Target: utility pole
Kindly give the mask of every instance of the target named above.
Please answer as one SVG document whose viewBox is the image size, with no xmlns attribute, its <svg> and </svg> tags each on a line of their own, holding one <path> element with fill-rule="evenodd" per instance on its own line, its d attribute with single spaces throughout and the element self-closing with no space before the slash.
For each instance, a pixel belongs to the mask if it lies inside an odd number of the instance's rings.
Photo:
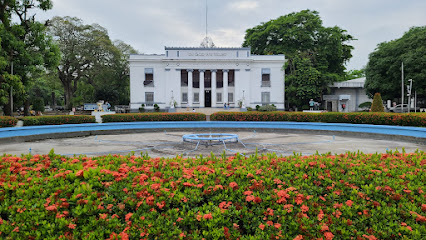
<svg viewBox="0 0 426 240">
<path fill-rule="evenodd" d="M 13 118 L 13 86 L 11 83 L 10 92 L 10 103 L 11 115 Z M 13 75 L 13 60 L 11 63 L 11 75 Z"/>
<path fill-rule="evenodd" d="M 402 89 L 402 93 L 401 97 L 402 96 L 401 102 L 402 114 L 404 111 L 404 106 L 403 108 L 404 100 L 404 66 L 402 61 L 401 74 L 402 82 L 402 86 L 401 91 Z"/>
<path fill-rule="evenodd" d="M 408 80 L 410 83 L 407 87 L 408 104 L 408 113 L 410 113 L 411 109 L 411 101 L 412 85 L 412 81 L 414 80 L 410 79 Z"/>
</svg>

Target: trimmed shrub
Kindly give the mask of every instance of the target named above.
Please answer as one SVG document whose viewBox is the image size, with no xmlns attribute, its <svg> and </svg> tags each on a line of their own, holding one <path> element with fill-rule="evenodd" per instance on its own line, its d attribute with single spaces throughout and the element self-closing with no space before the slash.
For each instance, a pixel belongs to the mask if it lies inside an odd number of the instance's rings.
<svg viewBox="0 0 426 240">
<path fill-rule="evenodd" d="M 382 99 L 380 93 L 376 93 L 374 96 L 373 101 L 371 108 L 371 112 L 384 112 L 384 108 Z"/>
<path fill-rule="evenodd" d="M 126 122 L 149 121 L 206 121 L 206 115 L 201 113 L 137 113 L 135 114 L 124 114 L 102 115 L 102 123 L 111 122 Z"/>
<path fill-rule="evenodd" d="M 0 127 L 12 127 L 16 125 L 18 120 L 16 118 L 7 116 L 0 116 Z"/>
<path fill-rule="evenodd" d="M 268 111 L 266 112 L 272 111 L 276 111 L 276 107 L 275 105 L 271 105 L 267 104 L 269 105 L 259 107 L 259 109 L 257 110 L 262 111 Z"/>
<path fill-rule="evenodd" d="M 94 116 L 82 115 L 59 115 L 57 116 L 44 116 L 26 117 L 19 118 L 24 122 L 24 126 L 45 125 L 53 125 L 72 124 L 91 123 L 95 123 L 96 121 Z"/>
<path fill-rule="evenodd" d="M 304 122 L 316 122 L 339 123 L 365 124 L 386 125 L 415 126 L 420 127 L 426 127 L 426 114 L 406 114 L 384 113 L 338 113 L 336 112 L 320 113 L 284 112 L 278 111 L 276 112 L 218 112 L 211 115 L 211 120 L 214 121 L 281 121 Z"/>
<path fill-rule="evenodd" d="M 43 98 L 39 97 L 38 97 L 36 98 L 35 98 L 33 102 L 33 106 L 32 109 L 37 112 L 43 112 L 45 111 L 44 102 Z"/>
</svg>

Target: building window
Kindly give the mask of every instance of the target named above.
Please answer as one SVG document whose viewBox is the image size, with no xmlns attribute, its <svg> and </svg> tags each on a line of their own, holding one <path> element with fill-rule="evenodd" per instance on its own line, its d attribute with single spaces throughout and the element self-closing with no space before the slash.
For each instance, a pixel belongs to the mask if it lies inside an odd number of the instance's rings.
<svg viewBox="0 0 426 240">
<path fill-rule="evenodd" d="M 261 87 L 271 87 L 270 76 L 270 69 L 268 68 L 262 68 L 262 72 Z"/>
<path fill-rule="evenodd" d="M 181 70 L 181 87 L 187 87 L 188 85 L 188 72 L 185 70 Z"/>
<path fill-rule="evenodd" d="M 232 93 L 228 93 L 228 102 L 230 103 L 234 103 L 234 94 Z"/>
<path fill-rule="evenodd" d="M 193 88 L 199 88 L 200 86 L 200 72 L 198 70 L 194 70 L 193 73 Z"/>
<path fill-rule="evenodd" d="M 195 103 L 199 103 L 199 93 L 194 93 L 194 101 Z"/>
<path fill-rule="evenodd" d="M 188 101 L 188 93 L 182 93 L 182 101 L 183 103 L 187 103 Z"/>
<path fill-rule="evenodd" d="M 181 52 L 177 51 L 177 57 L 180 57 L 180 53 Z"/>
<path fill-rule="evenodd" d="M 169 51 L 166 51 L 166 57 L 170 56 L 169 55 Z"/>
<path fill-rule="evenodd" d="M 239 52 L 237 50 L 236 55 L 237 59 L 239 56 Z"/>
<path fill-rule="evenodd" d="M 210 70 L 206 70 L 205 72 L 204 85 L 205 88 L 211 88 L 211 80 L 212 74 Z"/>
<path fill-rule="evenodd" d="M 217 93 L 217 103 L 221 103 L 222 101 L 222 93 Z"/>
<path fill-rule="evenodd" d="M 250 53 L 251 52 L 247 51 L 247 57 L 250 57 Z"/>
<path fill-rule="evenodd" d="M 153 69 L 154 68 L 145 68 L 145 74 L 144 87 L 153 87 L 154 85 L 154 79 L 153 74 L 154 76 Z"/>
<path fill-rule="evenodd" d="M 223 72 L 222 70 L 218 70 L 217 72 L 216 83 L 216 87 L 219 88 L 223 88 Z"/>
<path fill-rule="evenodd" d="M 154 102 L 154 92 L 145 92 L 145 100 L 146 106 L 153 106 Z"/>
<path fill-rule="evenodd" d="M 262 105 L 268 105 L 270 102 L 270 92 L 261 92 L 261 99 Z"/>
<path fill-rule="evenodd" d="M 228 77 L 228 86 L 230 87 L 234 87 L 235 85 L 235 70 L 229 70 Z"/>
</svg>

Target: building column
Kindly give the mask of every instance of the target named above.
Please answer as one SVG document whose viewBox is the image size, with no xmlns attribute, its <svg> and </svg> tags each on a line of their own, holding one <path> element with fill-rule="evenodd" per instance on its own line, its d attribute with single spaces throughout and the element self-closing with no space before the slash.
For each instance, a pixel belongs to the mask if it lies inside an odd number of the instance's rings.
<svg viewBox="0 0 426 240">
<path fill-rule="evenodd" d="M 211 103 L 212 101 L 211 107 L 216 107 L 217 105 L 217 94 L 216 89 L 217 83 L 216 85 L 217 77 L 217 70 L 211 70 Z"/>
<path fill-rule="evenodd" d="M 187 70 L 188 74 L 188 106 L 191 107 L 193 106 L 193 70 L 191 69 L 189 69 Z"/>
<path fill-rule="evenodd" d="M 205 92 L 204 88 L 205 88 L 204 82 L 205 74 L 205 70 L 199 70 L 200 74 L 199 75 L 200 79 L 199 80 L 199 85 L 200 89 L 199 98 L 200 107 L 205 107 Z"/>
<path fill-rule="evenodd" d="M 229 102 L 228 97 L 228 84 L 229 76 L 228 78 L 229 74 L 228 75 L 229 71 L 229 70 L 223 70 L 223 97 L 222 95 L 223 102 L 227 104 L 227 106 Z"/>
</svg>

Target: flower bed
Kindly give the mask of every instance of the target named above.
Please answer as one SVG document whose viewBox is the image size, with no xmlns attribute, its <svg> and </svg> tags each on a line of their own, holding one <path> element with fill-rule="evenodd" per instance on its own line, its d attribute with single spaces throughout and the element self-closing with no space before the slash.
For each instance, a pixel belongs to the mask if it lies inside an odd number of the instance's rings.
<svg viewBox="0 0 426 240">
<path fill-rule="evenodd" d="M 384 113 L 336 113 L 332 112 L 324 113 L 312 113 L 290 112 L 218 112 L 211 115 L 211 120 L 218 121 L 284 121 L 307 122 L 316 122 L 339 123 L 367 124 L 386 125 L 414 126 L 421 127 L 426 127 L 426 114 L 406 114 Z"/>
<path fill-rule="evenodd" d="M 16 118 L 12 117 L 4 116 L 0 116 L 0 127 L 12 127 L 16 125 L 18 120 Z"/>
<path fill-rule="evenodd" d="M 96 122 L 94 116 L 82 115 L 58 115 L 56 116 L 43 116 L 27 117 L 23 117 L 19 119 L 23 121 L 24 125 L 24 126 L 43 125 L 52 125 L 71 124 L 92 123 Z"/>
<path fill-rule="evenodd" d="M 138 113 L 134 114 L 125 114 L 103 115 L 102 118 L 102 123 L 111 122 L 126 122 L 149 121 L 206 121 L 206 118 L 205 114 L 199 113 Z"/>
<path fill-rule="evenodd" d="M 200 157 L 193 159 L 183 159 L 179 157 L 171 159 L 128 156 L 115 156 L 66 158 L 54 154 L 16 157 L 2 156 L 0 163 L 0 239 L 202 239 L 413 239 L 423 239 L 426 234 L 426 154 L 422 152 L 410 153 L 389 152 L 385 154 L 350 153 L 339 155 L 325 155 L 278 157 L 272 154 L 265 156 Z"/>
</svg>

